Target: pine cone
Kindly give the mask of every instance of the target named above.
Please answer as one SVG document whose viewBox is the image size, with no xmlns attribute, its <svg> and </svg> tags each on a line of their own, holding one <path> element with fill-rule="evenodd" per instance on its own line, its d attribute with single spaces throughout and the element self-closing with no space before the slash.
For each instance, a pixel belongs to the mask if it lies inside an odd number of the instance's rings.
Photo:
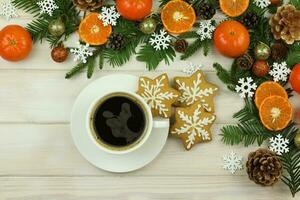
<svg viewBox="0 0 300 200">
<path fill-rule="evenodd" d="M 178 39 L 174 44 L 174 47 L 176 51 L 180 53 L 184 53 L 186 50 L 188 46 L 188 42 L 186 40 L 182 39 Z"/>
<path fill-rule="evenodd" d="M 73 0 L 74 5 L 76 5 L 79 9 L 84 11 L 88 10 L 91 11 L 96 10 L 96 9 L 101 7 L 103 4 L 103 0 Z"/>
<path fill-rule="evenodd" d="M 237 66 L 241 68 L 242 69 L 246 70 L 251 69 L 252 66 L 254 62 L 252 57 L 247 53 L 248 54 L 245 54 L 242 56 L 238 58 L 237 57 L 236 63 L 237 61 Z"/>
<path fill-rule="evenodd" d="M 247 12 L 242 18 L 242 23 L 248 28 L 253 28 L 257 26 L 259 22 L 259 18 L 256 14 L 251 12 Z"/>
<path fill-rule="evenodd" d="M 208 20 L 212 18 L 216 13 L 216 9 L 211 5 L 206 3 L 202 3 L 197 10 L 197 14 L 201 19 Z"/>
<path fill-rule="evenodd" d="M 288 49 L 287 45 L 284 44 L 280 42 L 276 43 L 271 46 L 271 54 L 273 59 L 276 60 L 280 60 L 286 58 L 286 57 L 288 53 Z"/>
<path fill-rule="evenodd" d="M 267 149 L 258 149 L 258 150 L 249 154 L 247 164 L 246 162 L 247 172 L 250 180 L 254 181 L 254 182 L 263 186 L 271 186 L 275 184 L 279 179 L 281 176 L 283 171 L 281 162 L 275 153 Z"/>
<path fill-rule="evenodd" d="M 300 40 L 300 11 L 296 10 L 295 6 L 288 4 L 282 6 L 278 8 L 276 14 L 273 15 L 270 20 L 269 23 L 271 27 L 271 30 L 275 39 L 278 40 L 280 39 L 284 40 L 287 44 L 293 44 L 295 41 Z"/>
<path fill-rule="evenodd" d="M 115 33 L 111 34 L 108 40 L 107 47 L 113 50 L 119 50 L 123 48 L 125 46 L 126 42 L 124 35 L 123 35 L 119 33 Z"/>
</svg>

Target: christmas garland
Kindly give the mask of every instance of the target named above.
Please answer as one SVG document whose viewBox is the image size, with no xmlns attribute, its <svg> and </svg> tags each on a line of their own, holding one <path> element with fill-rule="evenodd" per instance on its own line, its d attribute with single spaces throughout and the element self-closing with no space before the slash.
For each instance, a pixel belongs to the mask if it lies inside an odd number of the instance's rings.
<svg viewBox="0 0 300 200">
<path fill-rule="evenodd" d="M 79 62 L 71 71 L 66 74 L 66 78 L 70 78 L 79 72 L 86 70 L 88 79 L 92 76 L 97 65 L 101 70 L 107 62 L 112 67 L 122 66 L 135 54 L 137 60 L 145 63 L 148 70 L 153 70 L 162 62 L 169 65 L 179 53 L 182 60 L 187 59 L 201 49 L 206 57 L 214 41 L 212 36 L 216 28 L 221 22 L 217 22 L 213 17 L 221 2 L 216 0 L 195 0 L 187 1 L 197 13 L 197 19 L 193 25 L 193 29 L 180 34 L 172 35 L 165 31 L 166 27 L 162 19 L 161 12 L 154 13 L 139 21 L 128 20 L 116 11 L 115 6 L 99 0 L 88 1 L 70 0 L 43 0 L 39 1 L 27 0 L 12 0 L 13 5 L 34 15 L 35 19 L 27 25 L 27 29 L 30 33 L 34 42 L 45 40 L 49 42 L 53 50 L 69 50 Z M 213 64 L 218 76 L 231 91 L 238 92 L 245 101 L 245 107 L 233 116 L 238 120 L 238 125 L 229 125 L 222 128 L 222 140 L 225 144 L 232 145 L 242 144 L 246 146 L 256 143 L 260 146 L 265 141 L 270 139 L 270 143 L 279 140 L 284 146 L 283 152 L 276 152 L 282 163 L 285 172 L 281 179 L 290 189 L 293 196 L 300 191 L 300 153 L 298 144 L 293 142 L 298 130 L 293 122 L 281 130 L 273 131 L 265 127 L 259 114 L 259 110 L 253 96 L 257 87 L 268 81 L 276 81 L 284 87 L 287 83 L 289 75 L 295 64 L 300 63 L 300 42 L 294 40 L 294 35 L 298 36 L 299 27 L 285 31 L 276 32 L 276 26 L 280 25 L 277 18 L 271 18 L 283 11 L 277 7 L 283 2 L 279 0 L 251 0 L 243 15 L 226 14 L 231 17 L 223 21 L 238 21 L 248 28 L 251 40 L 246 53 L 240 56 L 236 56 L 230 69 L 226 70 L 218 63 Z M 77 48 L 72 47 L 64 48 L 62 43 L 68 39 L 70 35 L 80 30 L 80 25 L 89 13 L 83 13 L 79 10 L 87 10 L 92 7 L 94 13 L 102 13 L 99 17 L 103 22 L 104 29 L 110 33 L 106 42 L 93 46 L 80 41 Z M 282 9 L 300 10 L 300 0 L 289 0 L 284 3 L 291 5 Z M 170 0 L 161 0 L 159 10 L 163 10 Z M 53 55 L 65 56 L 55 59 L 62 62 L 67 53 L 58 55 L 54 51 Z M 292 95 L 293 90 L 287 87 L 288 96 Z"/>
</svg>

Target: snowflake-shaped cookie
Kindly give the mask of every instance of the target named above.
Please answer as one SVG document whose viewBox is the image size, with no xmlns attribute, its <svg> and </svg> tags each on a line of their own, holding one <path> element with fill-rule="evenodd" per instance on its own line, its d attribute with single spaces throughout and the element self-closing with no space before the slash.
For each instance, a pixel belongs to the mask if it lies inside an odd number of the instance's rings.
<svg viewBox="0 0 300 200">
<path fill-rule="evenodd" d="M 17 17 L 18 16 L 17 14 L 17 10 L 13 4 L 12 4 L 10 0 L 9 2 L 8 0 L 6 1 L 0 2 L 0 15 L 5 17 L 6 19 L 7 20 L 8 20 L 13 17 Z"/>
<path fill-rule="evenodd" d="M 101 14 L 99 14 L 99 19 L 103 21 L 103 25 L 106 26 L 110 25 L 115 26 L 116 26 L 118 18 L 120 17 L 120 15 L 116 10 L 115 6 L 110 6 L 112 7 L 102 7 L 101 10 Z"/>
<path fill-rule="evenodd" d="M 152 79 L 145 77 L 140 77 L 139 81 L 137 94 L 139 94 L 145 101 L 149 106 L 151 109 L 153 116 L 160 116 L 165 118 L 169 118 L 171 115 L 171 105 L 176 101 L 179 96 L 179 92 L 169 86 L 169 80 L 167 74 L 163 74 L 153 79 Z"/>
<path fill-rule="evenodd" d="M 288 153 L 289 151 L 289 146 L 288 148 L 289 142 L 289 140 L 285 138 L 283 138 L 281 134 L 278 134 L 274 137 L 270 138 L 269 143 L 270 141 L 270 147 L 269 145 L 270 150 L 277 154 L 278 155 L 282 155 L 284 153 Z"/>
<path fill-rule="evenodd" d="M 204 67 L 201 65 L 197 65 L 190 62 L 188 67 L 185 68 L 181 71 L 184 73 L 190 76 L 196 72 L 196 71 L 201 69 L 202 68 Z"/>
<path fill-rule="evenodd" d="M 273 65 L 272 70 L 268 73 L 274 78 L 272 79 L 276 82 L 283 81 L 287 81 L 288 77 L 291 72 L 291 70 L 287 67 L 287 63 L 286 62 L 278 63 L 274 62 L 276 63 L 273 63 Z"/>
<path fill-rule="evenodd" d="M 246 79 L 244 78 L 240 78 L 238 82 L 239 84 L 240 85 L 236 85 L 235 89 L 239 94 L 241 98 L 252 97 L 253 97 L 254 94 L 257 87 L 257 85 L 253 80 L 251 77 L 246 77 Z"/>
<path fill-rule="evenodd" d="M 204 20 L 200 22 L 199 29 L 198 28 L 197 33 L 200 37 L 200 40 L 203 41 L 206 39 L 212 39 L 212 35 L 215 29 L 215 26 L 213 25 L 211 20 Z"/>
<path fill-rule="evenodd" d="M 259 7 L 263 9 L 267 7 L 271 4 L 271 1 L 269 0 L 254 0 L 253 4 L 254 3 L 257 7 Z"/>
<path fill-rule="evenodd" d="M 88 44 L 84 45 L 81 45 L 79 42 L 78 44 L 78 48 L 72 48 L 70 51 L 71 53 L 75 55 L 74 61 L 82 61 L 80 62 L 85 63 L 87 62 L 87 58 L 93 55 L 93 52 L 89 50 L 89 46 Z"/>
<path fill-rule="evenodd" d="M 184 108 L 179 108 L 181 107 L 176 108 L 175 115 L 175 124 L 171 128 L 170 133 L 174 136 L 181 138 L 186 149 L 189 150 L 196 144 L 201 142 L 210 141 L 211 139 L 211 133 L 210 129 L 212 125 L 216 118 L 216 116 L 210 113 L 206 112 L 199 102 L 192 106 Z"/>
<path fill-rule="evenodd" d="M 58 9 L 59 8 L 55 2 L 55 0 L 42 0 L 38 2 L 37 3 L 38 7 L 39 5 L 40 10 L 40 14 L 42 14 L 46 13 L 51 16 L 52 16 L 54 10 Z"/>
<path fill-rule="evenodd" d="M 217 86 L 206 81 L 203 72 L 199 70 L 197 70 L 192 76 L 188 77 L 175 77 L 174 80 L 174 86 L 181 94 L 178 100 L 177 104 L 182 107 L 190 106 L 195 103 L 199 101 L 206 110 L 206 111 L 210 112 L 214 112 L 214 106 L 213 99 L 216 94 L 218 90 Z"/>
<path fill-rule="evenodd" d="M 160 30 L 160 32 L 158 33 L 154 33 L 152 34 L 150 39 L 149 42 L 154 48 L 156 51 L 160 50 L 164 50 L 169 48 L 171 40 L 171 36 L 164 30 Z"/>
<path fill-rule="evenodd" d="M 227 170 L 231 172 L 233 174 L 238 170 L 239 170 L 243 169 L 243 165 L 242 163 L 243 157 L 238 155 L 234 152 L 233 151 L 227 155 L 224 155 L 223 158 L 223 169 Z"/>
</svg>

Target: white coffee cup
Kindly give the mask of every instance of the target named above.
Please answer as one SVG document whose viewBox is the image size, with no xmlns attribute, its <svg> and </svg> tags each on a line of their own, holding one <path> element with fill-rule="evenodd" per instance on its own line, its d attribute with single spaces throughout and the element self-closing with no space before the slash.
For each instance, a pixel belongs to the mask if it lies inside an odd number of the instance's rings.
<svg viewBox="0 0 300 200">
<path fill-rule="evenodd" d="M 169 126 L 169 120 L 157 118 L 153 119 L 152 113 L 150 108 L 143 98 L 137 94 L 130 92 L 119 91 L 121 92 L 115 92 L 104 95 L 97 98 L 94 101 L 90 106 L 86 118 L 86 125 L 87 131 L 91 139 L 99 148 L 108 153 L 115 154 L 124 154 L 129 153 L 137 149 L 142 147 L 142 146 L 148 139 L 151 134 L 155 134 L 153 132 L 153 128 L 164 128 Z M 144 113 L 146 121 L 146 124 L 143 132 L 139 139 L 127 146 L 122 147 L 118 147 L 108 144 L 104 142 L 97 136 L 96 131 L 94 125 L 94 117 L 96 110 L 100 107 L 103 102 L 109 98 L 118 96 L 125 97 L 131 99 L 141 107 Z"/>
</svg>

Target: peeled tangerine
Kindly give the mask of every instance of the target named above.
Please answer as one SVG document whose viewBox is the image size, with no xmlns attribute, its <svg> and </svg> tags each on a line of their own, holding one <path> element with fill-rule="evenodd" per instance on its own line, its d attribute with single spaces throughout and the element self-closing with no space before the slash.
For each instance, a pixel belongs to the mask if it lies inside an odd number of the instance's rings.
<svg viewBox="0 0 300 200">
<path fill-rule="evenodd" d="M 290 103 L 286 98 L 279 96 L 270 96 L 264 100 L 260 106 L 259 111 L 260 118 L 263 125 L 268 129 L 272 131 L 279 131 L 287 127 L 290 122 L 292 118 L 292 113 L 293 113 L 291 104 Z"/>
</svg>

